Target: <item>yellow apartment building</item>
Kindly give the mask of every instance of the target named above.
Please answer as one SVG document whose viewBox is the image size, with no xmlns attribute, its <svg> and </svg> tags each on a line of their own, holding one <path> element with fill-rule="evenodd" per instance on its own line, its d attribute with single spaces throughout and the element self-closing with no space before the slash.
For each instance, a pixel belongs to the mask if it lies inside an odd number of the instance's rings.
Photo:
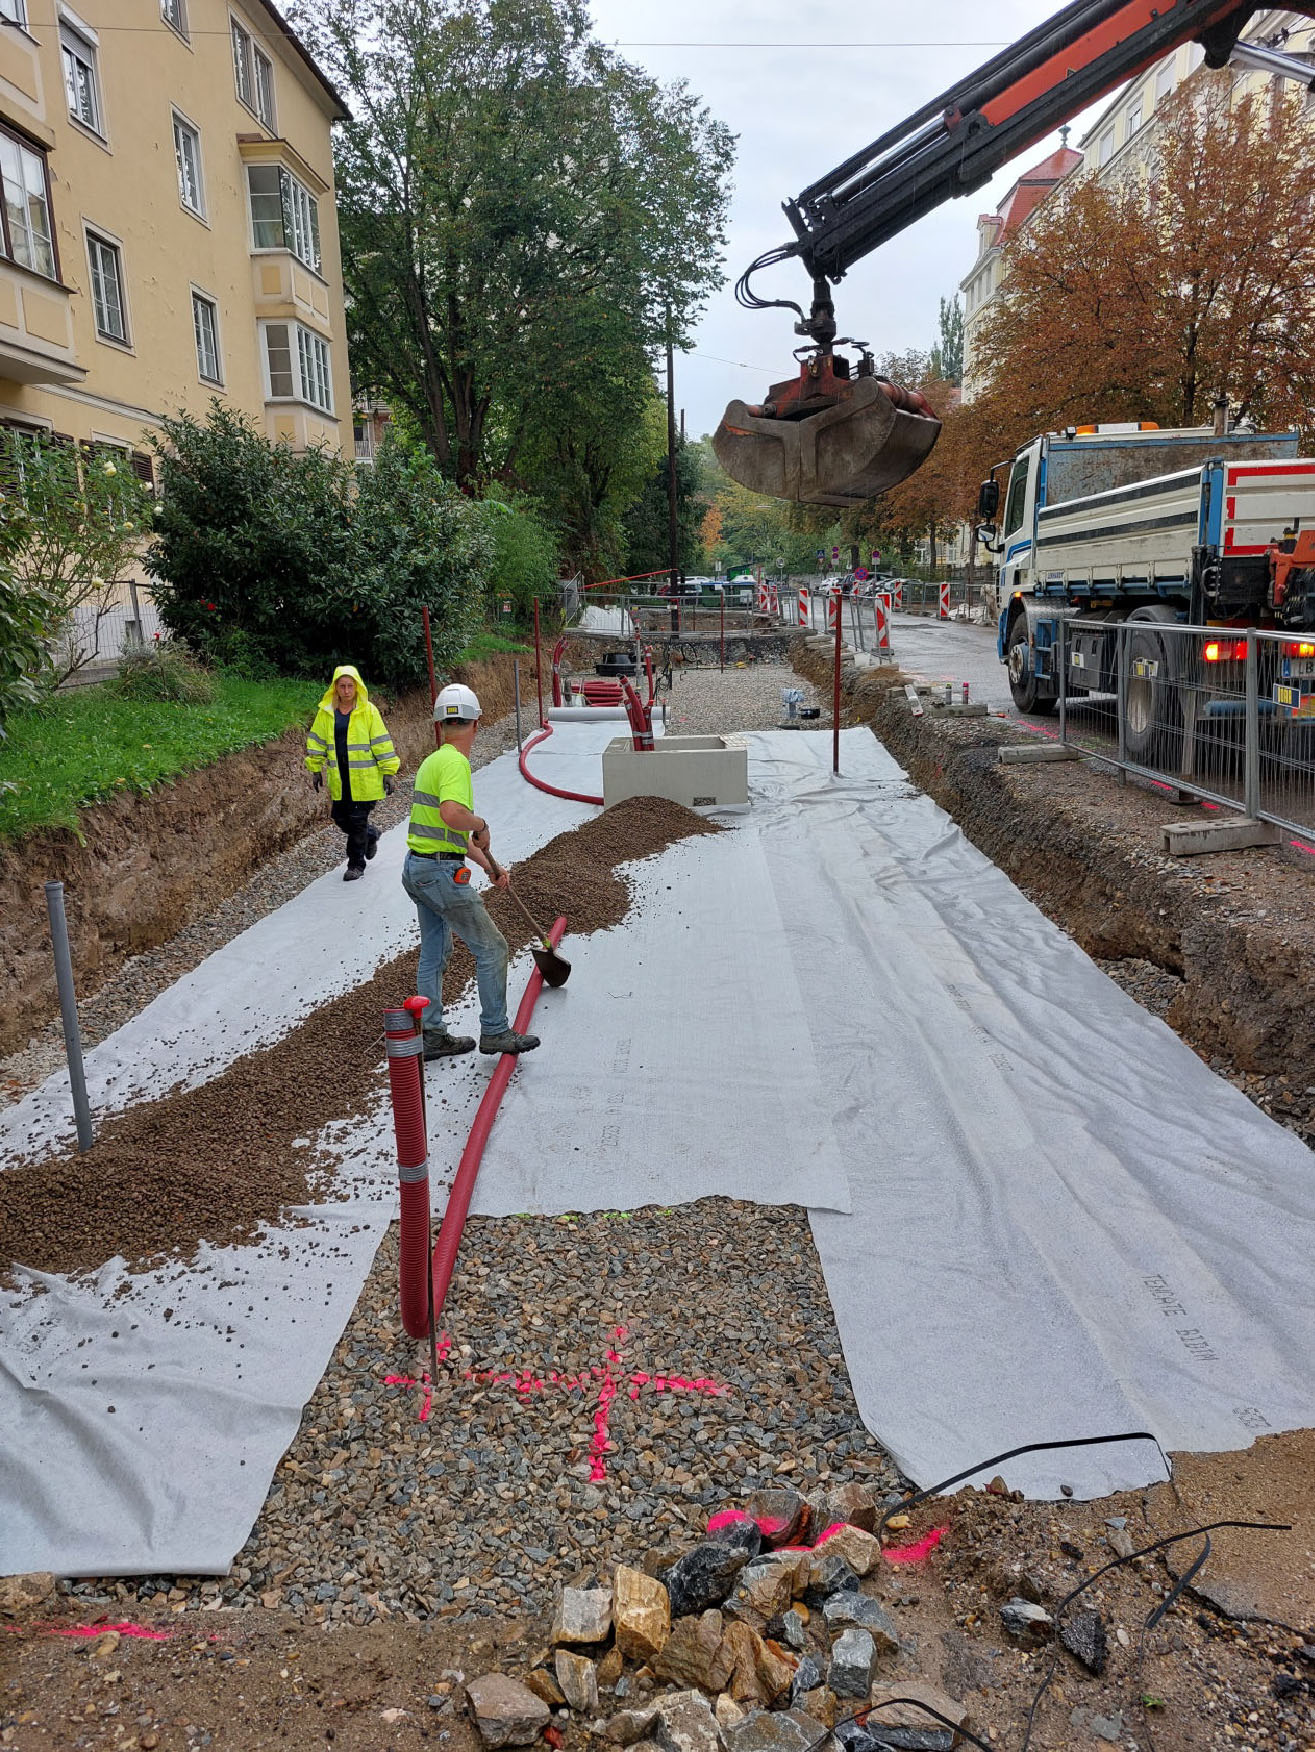
<svg viewBox="0 0 1315 1752">
<path fill-rule="evenodd" d="M 0 0 L 0 425 L 126 449 L 140 474 L 151 468 L 143 440 L 165 414 L 186 410 L 202 416 L 216 394 L 250 415 L 272 440 L 351 447 L 351 408 L 330 126 L 345 113 L 342 101 L 268 0 Z"/>
</svg>

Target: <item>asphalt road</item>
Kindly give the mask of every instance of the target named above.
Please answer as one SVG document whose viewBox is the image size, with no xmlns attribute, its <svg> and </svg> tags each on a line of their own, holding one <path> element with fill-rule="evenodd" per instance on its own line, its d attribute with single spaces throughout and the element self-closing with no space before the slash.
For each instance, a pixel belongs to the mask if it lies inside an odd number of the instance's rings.
<svg viewBox="0 0 1315 1752">
<path fill-rule="evenodd" d="M 985 701 L 991 710 L 1006 710 L 1010 716 L 1018 716 L 1010 694 L 1006 671 L 997 656 L 995 628 L 954 621 L 943 621 L 897 613 L 892 616 L 891 635 L 893 656 L 903 671 L 915 679 L 933 683 L 954 682 L 954 699 L 962 699 L 962 683 L 968 681 L 970 701 Z"/>
</svg>

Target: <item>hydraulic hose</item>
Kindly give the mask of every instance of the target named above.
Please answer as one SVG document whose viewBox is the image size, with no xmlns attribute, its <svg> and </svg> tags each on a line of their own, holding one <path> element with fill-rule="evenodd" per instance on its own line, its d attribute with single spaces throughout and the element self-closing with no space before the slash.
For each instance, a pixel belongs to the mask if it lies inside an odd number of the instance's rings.
<svg viewBox="0 0 1315 1752">
<path fill-rule="evenodd" d="M 501 1056 L 480 1102 L 450 1192 L 431 1260 L 432 1304 L 436 1323 L 449 1287 L 482 1157 L 502 1098 L 517 1064 L 517 1055 L 507 1054 Z M 518 1033 L 526 1032 L 544 982 L 540 971 L 536 966 L 528 981 L 513 1024 Z M 558 947 L 567 927 L 565 917 L 556 918 L 547 936 L 553 948 Z M 412 1296 L 425 1305 L 423 1255 L 418 1280 L 410 1285 Z"/>
<path fill-rule="evenodd" d="M 530 772 L 527 761 L 528 753 L 552 734 L 552 725 L 548 724 L 526 741 L 519 754 L 519 768 L 526 781 L 541 791 L 559 798 L 595 805 L 601 807 L 605 803 L 602 796 L 580 793 L 556 787 L 538 778 Z"/>
</svg>

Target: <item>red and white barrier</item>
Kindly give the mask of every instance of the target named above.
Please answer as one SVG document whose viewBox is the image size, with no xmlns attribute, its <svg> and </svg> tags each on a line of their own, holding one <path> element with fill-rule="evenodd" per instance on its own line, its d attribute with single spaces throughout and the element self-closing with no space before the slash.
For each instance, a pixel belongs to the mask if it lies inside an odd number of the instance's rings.
<svg viewBox="0 0 1315 1752">
<path fill-rule="evenodd" d="M 938 618 L 945 621 L 950 617 L 950 583 L 946 581 L 939 584 L 938 603 Z"/>
<path fill-rule="evenodd" d="M 827 632 L 834 632 L 840 623 L 841 615 L 842 597 L 840 591 L 832 591 L 827 597 Z"/>
<path fill-rule="evenodd" d="M 806 627 L 810 625 L 810 595 L 808 586 L 801 584 L 798 589 L 797 608 L 797 624 L 801 627 Z"/>
<path fill-rule="evenodd" d="M 757 612 L 766 613 L 770 611 L 770 593 L 767 585 L 761 581 L 757 584 L 756 603 Z"/>
<path fill-rule="evenodd" d="M 768 594 L 768 611 L 774 615 L 779 615 L 780 611 L 778 586 L 773 583 L 767 586 Z"/>
<path fill-rule="evenodd" d="M 892 596 L 894 609 L 902 611 L 904 606 L 904 579 L 895 580 Z"/>
<path fill-rule="evenodd" d="M 884 593 L 876 596 L 874 601 L 877 641 L 877 647 L 880 652 L 887 652 L 891 651 L 890 627 L 891 595 Z"/>
</svg>

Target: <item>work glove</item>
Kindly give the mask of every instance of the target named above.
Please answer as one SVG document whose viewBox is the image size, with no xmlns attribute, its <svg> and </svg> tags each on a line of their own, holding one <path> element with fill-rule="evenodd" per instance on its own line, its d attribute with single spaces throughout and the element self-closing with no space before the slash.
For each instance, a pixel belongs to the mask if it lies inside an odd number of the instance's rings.
<svg viewBox="0 0 1315 1752">
<path fill-rule="evenodd" d="M 394 784 L 393 779 L 389 776 L 383 777 L 383 787 L 386 796 L 391 797 L 394 792 Z"/>
<path fill-rule="evenodd" d="M 318 771 L 313 776 L 313 789 L 317 792 L 321 790 L 323 786 L 323 773 Z"/>
</svg>

